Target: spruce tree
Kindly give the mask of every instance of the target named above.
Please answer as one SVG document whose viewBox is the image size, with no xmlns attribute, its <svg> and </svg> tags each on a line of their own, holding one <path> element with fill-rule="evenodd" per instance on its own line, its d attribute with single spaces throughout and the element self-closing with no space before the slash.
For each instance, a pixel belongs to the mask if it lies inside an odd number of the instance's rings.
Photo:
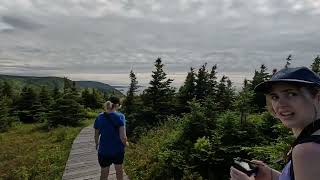
<svg viewBox="0 0 320 180">
<path fill-rule="evenodd" d="M 92 107 L 91 101 L 91 97 L 90 92 L 88 88 L 86 88 L 82 91 L 81 96 L 81 100 L 82 104 L 86 107 Z"/>
<path fill-rule="evenodd" d="M 11 123 L 11 121 L 9 117 L 10 105 L 11 104 L 10 100 L 7 96 L 3 96 L 0 100 L 0 132 L 4 132 L 5 131 L 10 127 Z"/>
<path fill-rule="evenodd" d="M 312 66 L 311 64 L 311 68 L 315 73 L 320 74 L 320 58 L 318 54 L 317 56 L 313 61 Z"/>
<path fill-rule="evenodd" d="M 146 89 L 145 89 L 143 94 L 142 96 L 144 105 L 148 110 L 148 107 L 151 111 L 151 117 L 154 117 L 153 121 L 157 122 L 161 120 L 167 115 L 171 114 L 172 108 L 172 102 L 175 90 L 170 86 L 173 80 L 168 78 L 168 80 L 166 74 L 163 69 L 164 65 L 162 62 L 161 58 L 158 58 L 155 62 L 154 67 L 155 65 L 155 71 L 152 71 L 152 80 L 149 82 L 150 86 Z"/>
<path fill-rule="evenodd" d="M 103 102 L 103 95 L 99 92 L 101 91 L 99 91 L 94 88 L 92 90 L 92 95 L 91 93 L 92 99 L 92 108 L 96 109 L 99 108 L 99 110 L 102 106 Z"/>
<path fill-rule="evenodd" d="M 46 86 L 42 86 L 39 95 L 39 106 L 37 108 L 35 116 L 35 120 L 38 122 L 44 122 L 47 118 L 47 114 L 49 110 L 49 108 L 53 102 L 52 96 L 51 96 L 49 91 L 47 87 Z"/>
<path fill-rule="evenodd" d="M 236 97 L 234 103 L 235 108 L 240 112 L 240 123 L 243 124 L 246 120 L 247 114 L 251 112 L 252 110 L 251 103 L 254 97 L 254 93 L 253 91 L 249 89 L 248 81 L 249 80 L 245 79 L 243 85 L 242 91 L 240 91 L 238 95 Z"/>
<path fill-rule="evenodd" d="M 232 102 L 234 101 L 234 97 L 235 93 L 233 87 L 232 88 L 232 83 L 231 81 L 227 76 L 223 75 L 219 82 L 219 83 L 217 86 L 216 100 L 218 104 L 219 109 L 222 111 L 224 111 L 232 108 Z"/>
<path fill-rule="evenodd" d="M 42 106 L 46 109 L 49 109 L 47 108 L 51 105 L 52 101 L 52 97 L 49 92 L 48 88 L 46 86 L 42 86 L 39 94 L 39 101 L 41 105 Z"/>
<path fill-rule="evenodd" d="M 209 87 L 208 85 L 209 90 L 208 88 L 209 95 L 214 96 L 216 92 L 216 87 L 218 83 L 217 80 L 217 75 L 216 77 L 217 71 L 216 73 L 217 66 L 216 64 L 212 66 L 211 71 L 209 75 Z"/>
<path fill-rule="evenodd" d="M 18 115 L 21 121 L 26 122 L 34 122 L 34 115 L 35 115 L 37 110 L 39 107 L 39 102 L 38 95 L 34 90 L 33 88 L 25 86 L 22 90 L 21 93 L 20 98 L 17 103 L 17 105 Z"/>
<path fill-rule="evenodd" d="M 52 95 L 53 99 L 55 100 L 61 97 L 61 93 L 58 87 L 59 86 L 55 86 L 53 90 Z"/>
<path fill-rule="evenodd" d="M 130 86 L 128 92 L 127 90 L 127 95 L 123 105 L 124 105 L 124 112 L 129 114 L 133 111 L 135 104 L 134 99 L 135 101 L 135 93 L 137 92 L 138 86 L 138 82 L 135 74 L 132 69 L 130 72 Z"/>
<path fill-rule="evenodd" d="M 260 67 L 260 71 L 255 70 L 254 76 L 252 82 L 251 80 L 251 85 L 250 90 L 252 90 L 253 91 L 256 86 L 261 83 L 266 81 L 271 78 L 270 77 L 269 73 L 267 73 L 267 68 L 263 63 Z M 257 107 L 256 111 L 261 112 L 265 111 L 265 107 L 266 103 L 264 94 L 260 93 L 255 93 L 252 104 L 252 105 Z"/>
<path fill-rule="evenodd" d="M 196 75 L 194 71 L 194 68 L 191 67 L 189 72 L 188 73 L 184 83 L 180 88 L 178 94 L 179 104 L 183 106 L 187 106 L 187 102 L 190 101 L 192 101 L 193 98 L 195 98 L 196 80 Z"/>
<path fill-rule="evenodd" d="M 78 103 L 75 99 L 74 94 L 73 96 L 72 92 L 67 92 L 52 105 L 48 114 L 48 126 L 49 128 L 56 127 L 59 125 L 70 126 L 74 126 L 78 124 L 83 118 L 84 120 L 84 110 L 83 106 Z"/>
<path fill-rule="evenodd" d="M 73 82 L 66 77 L 63 78 L 63 84 L 64 82 L 63 87 L 64 93 L 67 93 L 67 91 L 71 91 L 73 88 Z"/>
<path fill-rule="evenodd" d="M 1 95 L 2 96 L 6 96 L 10 98 L 13 96 L 13 91 L 12 87 L 8 81 L 4 81 L 4 83 L 1 90 L 2 90 Z"/>
<path fill-rule="evenodd" d="M 201 66 L 201 67 L 198 71 L 197 77 L 196 81 L 195 94 L 197 100 L 201 100 L 205 99 L 209 92 L 209 88 L 208 88 L 210 76 L 206 68 L 207 63 Z"/>
</svg>

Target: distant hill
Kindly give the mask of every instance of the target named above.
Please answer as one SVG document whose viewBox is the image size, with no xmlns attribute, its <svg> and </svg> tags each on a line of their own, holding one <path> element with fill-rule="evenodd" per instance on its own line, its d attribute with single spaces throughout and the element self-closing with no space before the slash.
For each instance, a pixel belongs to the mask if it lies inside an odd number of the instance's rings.
<svg viewBox="0 0 320 180">
<path fill-rule="evenodd" d="M 75 81 L 76 83 L 76 87 L 85 88 L 95 88 L 103 92 L 113 93 L 112 92 L 114 91 L 116 93 L 120 93 L 122 94 L 119 90 L 115 89 L 116 88 L 107 84 L 95 81 Z"/>
<path fill-rule="evenodd" d="M 64 79 L 60 77 L 44 77 L 24 76 L 20 76 L 4 75 L 0 75 L 0 82 L 3 81 L 9 81 L 11 85 L 16 88 L 21 89 L 26 85 L 33 86 L 31 87 L 38 88 L 42 86 L 46 86 L 50 89 L 57 87 L 60 89 L 63 89 L 64 81 Z M 102 92 L 110 93 L 114 93 L 116 95 L 123 95 L 122 93 L 110 85 L 99 82 L 93 81 L 75 81 L 77 87 L 81 89 L 86 88 L 95 88 L 101 91 Z"/>
</svg>

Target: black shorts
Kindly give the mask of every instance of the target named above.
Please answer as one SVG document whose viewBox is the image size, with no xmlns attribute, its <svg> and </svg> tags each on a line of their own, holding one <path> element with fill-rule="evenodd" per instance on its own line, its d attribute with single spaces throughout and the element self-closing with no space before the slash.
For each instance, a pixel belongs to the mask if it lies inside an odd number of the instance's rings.
<svg viewBox="0 0 320 180">
<path fill-rule="evenodd" d="M 98 160 L 100 167 L 104 168 L 111 165 L 112 164 L 119 165 L 123 164 L 124 157 L 124 153 L 120 153 L 118 154 L 117 154 L 113 156 L 107 156 L 99 154 L 98 155 Z"/>
</svg>

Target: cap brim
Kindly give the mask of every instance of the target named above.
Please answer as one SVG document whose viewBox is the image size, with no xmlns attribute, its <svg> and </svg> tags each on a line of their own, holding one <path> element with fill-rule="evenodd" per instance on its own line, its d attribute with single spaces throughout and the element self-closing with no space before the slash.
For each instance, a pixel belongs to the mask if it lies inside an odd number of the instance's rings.
<svg viewBox="0 0 320 180">
<path fill-rule="evenodd" d="M 320 85 L 313 82 L 301 80 L 293 79 L 281 79 L 277 80 L 271 80 L 263 82 L 257 85 L 254 89 L 255 92 L 260 93 L 265 93 L 270 91 L 272 87 L 273 84 L 281 82 L 292 83 L 296 83 L 309 84 L 307 85 L 313 84 L 320 87 Z"/>
</svg>

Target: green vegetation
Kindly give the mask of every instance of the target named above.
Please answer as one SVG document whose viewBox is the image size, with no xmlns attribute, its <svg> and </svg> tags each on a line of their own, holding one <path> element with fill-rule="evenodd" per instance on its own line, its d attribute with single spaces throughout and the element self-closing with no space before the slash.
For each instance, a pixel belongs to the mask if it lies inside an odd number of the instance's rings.
<svg viewBox="0 0 320 180">
<path fill-rule="evenodd" d="M 131 84 L 124 103 L 123 111 L 126 116 L 127 133 L 131 144 L 127 149 L 125 164 L 126 171 L 131 179 L 228 179 L 230 166 L 234 157 L 239 156 L 243 158 L 262 160 L 279 170 L 283 167 L 285 161 L 276 161 L 286 153 L 293 138 L 291 132 L 267 112 L 265 106 L 265 98 L 263 94 L 257 94 L 253 91 L 255 86 L 269 79 L 276 70 L 269 72 L 265 65 L 261 65 L 254 73 L 252 80 L 244 79 L 242 90 L 236 91 L 231 80 L 226 76 L 217 79 L 217 65 L 213 65 L 208 71 L 206 62 L 197 71 L 192 66 L 184 83 L 177 92 L 171 85 L 172 79 L 167 78 L 161 58 L 157 58 L 154 63 L 155 69 L 152 73 L 151 85 L 140 95 L 136 95 L 138 81 L 134 72 L 130 72 Z M 55 179 L 60 179 L 73 141 L 81 128 L 92 123 L 97 113 L 95 109 L 101 108 L 103 103 L 113 92 L 108 94 L 96 88 L 80 88 L 73 82 L 66 78 L 58 80 L 62 84 L 49 87 L 42 84 L 24 84 L 19 80 L 6 79 L 0 78 L 0 155 L 0 179 Z M 319 73 L 319 56 L 317 56 L 310 67 Z M 292 65 L 292 56 L 288 55 L 284 68 Z"/>
<path fill-rule="evenodd" d="M 72 144 L 74 139 L 82 128 L 92 123 L 92 119 L 84 121 L 79 127 L 68 127 L 60 126 L 49 131 L 45 127 L 45 123 L 37 123 L 29 124 L 15 123 L 6 133 L 0 133 L 0 140 L 1 144 L 0 149 L 0 179 L 40 179 L 38 180 L 47 179 L 61 179 L 64 171 L 66 161 L 67 161 Z"/>
<path fill-rule="evenodd" d="M 97 108 L 101 109 L 103 103 L 112 93 L 107 94 L 95 89 L 86 89 L 87 95 L 92 98 L 87 102 L 82 93 L 83 89 L 76 88 L 75 82 L 73 82 L 64 77 L 63 82 L 63 87 L 60 89 L 56 87 L 51 89 L 46 86 L 26 85 L 21 88 L 10 80 L 0 81 L 0 144 L 0 179 L 61 179 L 70 150 L 74 139 L 82 128 L 92 124 L 97 114 Z"/>
<path fill-rule="evenodd" d="M 217 79 L 217 66 L 213 65 L 209 71 L 205 62 L 197 71 L 192 67 L 179 91 L 174 93 L 170 85 L 172 81 L 166 77 L 160 57 L 155 62 L 155 66 L 149 88 L 140 95 L 135 95 L 133 90 L 128 94 L 130 101 L 124 108 L 128 122 L 128 136 L 132 143 L 127 149 L 125 166 L 127 174 L 133 179 L 228 179 L 230 167 L 235 157 L 262 160 L 276 169 L 281 170 L 285 163 L 284 158 L 293 139 L 292 133 L 266 111 L 266 102 L 263 94 L 257 94 L 253 91 L 255 86 L 269 79 L 276 71 L 268 72 L 266 65 L 261 65 L 254 73 L 252 80 L 245 79 L 241 91 L 236 91 L 231 80 L 226 76 Z M 319 57 L 317 56 L 310 67 L 316 71 L 319 67 Z M 289 67 L 292 63 L 292 55 L 288 55 L 284 67 Z M 131 86 L 137 86 L 136 80 L 131 72 Z"/>
</svg>

